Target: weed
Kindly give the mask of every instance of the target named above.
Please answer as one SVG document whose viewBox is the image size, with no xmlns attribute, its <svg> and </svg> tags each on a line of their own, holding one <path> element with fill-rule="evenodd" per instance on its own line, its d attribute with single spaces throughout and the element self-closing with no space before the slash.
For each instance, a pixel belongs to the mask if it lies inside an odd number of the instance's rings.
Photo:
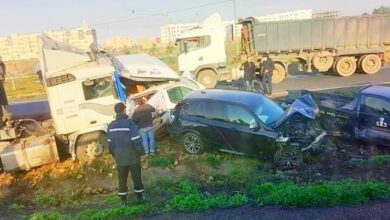
<svg viewBox="0 0 390 220">
<path fill-rule="evenodd" d="M 32 220 L 71 220 L 72 218 L 68 215 L 64 215 L 58 212 L 38 212 L 40 213 L 35 213 L 25 218 L 25 219 Z"/>
<path fill-rule="evenodd" d="M 32 201 L 37 206 L 45 207 L 62 206 L 69 206 L 77 203 L 81 194 L 82 193 L 67 192 L 62 194 L 54 195 L 39 191 L 34 194 Z"/>
<path fill-rule="evenodd" d="M 321 206 L 338 205 L 357 204 L 365 202 L 372 199 L 386 197 L 387 199 L 390 195 L 390 186 L 389 184 L 374 182 L 356 182 L 350 181 L 348 182 L 333 182 L 317 184 L 301 185 L 290 183 L 272 184 L 274 183 L 265 183 L 255 186 L 252 191 L 257 202 L 263 205 L 283 205 L 296 207 L 305 206 Z"/>
<path fill-rule="evenodd" d="M 155 157 L 151 157 L 150 160 L 150 166 L 155 167 L 167 167 L 173 164 L 174 162 L 175 161 L 171 158 L 163 156 L 157 156 Z"/>
<path fill-rule="evenodd" d="M 90 209 L 85 210 L 80 213 L 79 214 L 76 218 L 76 219 L 85 220 L 100 220 L 113 218 L 134 216 L 143 212 L 146 211 L 146 207 L 143 205 L 139 205 L 135 206 L 123 206 L 107 209 L 102 210 Z"/>
<path fill-rule="evenodd" d="M 228 207 L 241 205 L 247 202 L 247 197 L 242 194 L 236 194 L 232 196 L 222 195 L 207 196 L 201 193 L 198 187 L 194 182 L 187 180 L 180 182 L 178 188 L 179 192 L 173 198 L 168 201 L 167 208 L 168 210 L 191 211 L 199 211 L 208 209 L 213 208 L 224 207 Z"/>
<path fill-rule="evenodd" d="M 218 154 L 206 154 L 204 159 L 207 164 L 212 167 L 216 167 L 215 168 L 220 166 L 223 162 L 223 157 L 222 157 Z"/>
<path fill-rule="evenodd" d="M 375 166 L 382 166 L 390 164 L 390 155 L 376 155 L 371 158 L 371 163 Z"/>
<path fill-rule="evenodd" d="M 13 204 L 9 206 L 9 209 L 17 210 L 18 209 L 24 209 L 25 207 L 25 206 L 21 204 L 13 203 Z"/>
<path fill-rule="evenodd" d="M 104 199 L 104 204 L 109 205 L 116 205 L 120 204 L 120 200 L 117 194 L 115 193 L 116 194 L 112 194 L 108 196 Z"/>
<path fill-rule="evenodd" d="M 58 202 L 56 198 L 52 195 L 45 193 L 36 193 L 33 198 L 33 203 L 37 206 L 45 206 L 43 207 L 52 206 L 57 206 L 58 204 Z"/>
</svg>

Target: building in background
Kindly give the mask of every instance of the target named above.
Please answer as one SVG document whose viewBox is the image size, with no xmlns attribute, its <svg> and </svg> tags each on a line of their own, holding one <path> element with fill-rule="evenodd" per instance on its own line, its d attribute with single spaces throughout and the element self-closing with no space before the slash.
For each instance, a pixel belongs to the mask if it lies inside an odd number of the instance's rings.
<svg viewBox="0 0 390 220">
<path fill-rule="evenodd" d="M 122 37 L 117 37 L 106 39 L 106 40 L 102 42 L 100 46 L 105 50 L 111 51 L 111 50 L 115 51 L 116 50 L 122 49 L 127 47 L 130 48 L 133 46 L 133 42 L 132 41 L 129 37 L 124 37 L 124 36 Z"/>
<path fill-rule="evenodd" d="M 336 18 L 341 16 L 341 11 L 333 10 L 334 11 L 330 10 L 331 11 L 325 11 L 313 13 L 312 18 L 315 19 L 332 18 Z"/>
<path fill-rule="evenodd" d="M 52 31 L 47 31 L 42 33 L 22 34 L 14 34 L 7 36 L 0 37 L 0 56 L 2 56 L 4 61 L 19 60 L 34 59 L 38 58 L 39 48 L 39 36 L 43 34 L 47 35 L 49 37 L 59 41 L 67 43 L 73 46 L 87 51 L 92 43 L 97 44 L 96 30 L 90 28 L 87 23 L 83 22 L 83 23 L 80 27 L 68 30 Z"/>
<path fill-rule="evenodd" d="M 173 43 L 175 42 L 177 37 L 181 35 L 182 33 L 199 25 L 199 23 L 182 23 L 178 24 L 172 24 L 164 25 L 160 27 L 160 34 L 161 42 L 163 43 L 167 43 L 171 42 Z"/>
<path fill-rule="evenodd" d="M 300 10 L 290 11 L 280 13 L 276 13 L 262 16 L 255 16 L 255 18 L 261 22 L 283 21 L 290 20 L 296 20 L 311 19 L 312 17 L 312 9 L 304 9 Z"/>
</svg>

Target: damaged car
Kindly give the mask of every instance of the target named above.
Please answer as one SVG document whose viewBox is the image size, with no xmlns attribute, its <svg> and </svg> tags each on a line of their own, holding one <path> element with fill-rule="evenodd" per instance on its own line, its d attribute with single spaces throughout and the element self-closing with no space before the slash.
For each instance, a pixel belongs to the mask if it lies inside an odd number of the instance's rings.
<svg viewBox="0 0 390 220">
<path fill-rule="evenodd" d="M 364 87 L 357 91 L 354 97 L 302 90 L 303 91 L 290 91 L 289 94 L 291 100 L 302 95 L 310 95 L 317 104 L 320 110 L 318 120 L 321 125 L 327 132 L 329 137 L 340 147 L 345 151 L 351 152 L 348 157 L 362 156 L 367 159 L 373 153 L 377 153 L 377 151 L 387 151 L 390 146 L 390 87 L 377 85 L 372 85 Z M 352 155 L 354 149 L 358 154 Z"/>
<path fill-rule="evenodd" d="M 315 147 L 327 134 L 315 123 L 319 110 L 312 98 L 308 95 L 299 98 L 285 111 L 276 103 L 262 94 L 251 92 L 231 90 L 212 90 L 196 91 L 190 94 L 176 106 L 170 117 L 169 131 L 171 136 L 180 139 L 185 151 L 191 154 L 198 154 L 210 149 L 215 149 L 225 152 L 259 157 L 263 159 L 273 160 L 278 167 L 286 169 L 297 167 L 302 164 L 304 153 L 314 153 Z"/>
</svg>

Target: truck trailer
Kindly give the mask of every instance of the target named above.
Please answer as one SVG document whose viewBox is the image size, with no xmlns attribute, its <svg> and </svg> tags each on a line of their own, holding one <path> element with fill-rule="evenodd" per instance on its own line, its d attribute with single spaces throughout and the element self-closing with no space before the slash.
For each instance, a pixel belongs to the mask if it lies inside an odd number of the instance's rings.
<svg viewBox="0 0 390 220">
<path fill-rule="evenodd" d="M 285 77 L 287 73 L 289 62 L 283 59 L 284 55 L 292 56 L 298 60 L 305 72 L 311 72 L 315 70 L 321 72 L 326 72 L 330 70 L 342 77 L 347 77 L 357 72 L 368 74 L 374 74 L 378 72 L 384 64 L 385 45 L 390 45 L 390 14 L 385 15 L 374 15 L 352 16 L 328 19 L 315 19 L 288 21 L 266 22 L 260 22 L 256 18 L 250 17 L 239 21 L 248 31 L 247 47 L 242 50 L 249 55 L 260 56 L 265 53 L 268 53 L 275 63 L 275 70 L 273 74 L 273 83 L 281 82 Z"/>
</svg>

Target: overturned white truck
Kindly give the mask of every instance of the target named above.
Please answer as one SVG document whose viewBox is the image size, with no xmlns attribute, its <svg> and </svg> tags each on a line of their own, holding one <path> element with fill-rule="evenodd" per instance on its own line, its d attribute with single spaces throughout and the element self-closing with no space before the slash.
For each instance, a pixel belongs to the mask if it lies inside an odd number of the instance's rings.
<svg viewBox="0 0 390 220">
<path fill-rule="evenodd" d="M 31 140 L 42 140 L 33 144 L 19 139 L 24 135 L 18 134 L 7 138 L 7 142 L 0 147 L 0 154 L 2 169 L 8 171 L 30 168 L 58 161 L 58 155 L 54 139 L 68 145 L 73 159 L 78 159 L 82 161 L 90 161 L 108 151 L 105 137 L 108 123 L 113 120 L 115 115 L 113 107 L 117 102 L 124 102 L 128 98 L 136 100 L 142 97 L 147 97 L 150 104 L 160 110 L 161 114 L 155 116 L 154 124 L 159 134 L 164 133 L 163 126 L 168 118 L 168 111 L 188 93 L 203 87 L 196 82 L 186 78 L 182 78 L 168 66 L 158 59 L 144 54 L 138 55 L 127 55 L 115 57 L 93 49 L 89 52 L 85 52 L 46 37 L 42 37 L 42 49 L 40 57 L 41 68 L 47 94 L 54 131 L 45 133 L 45 138 L 36 134 Z M 9 127 L 3 128 L 23 132 L 26 128 L 20 129 L 15 127 L 16 123 L 9 123 Z M 41 152 L 47 152 L 44 159 Z"/>
</svg>

